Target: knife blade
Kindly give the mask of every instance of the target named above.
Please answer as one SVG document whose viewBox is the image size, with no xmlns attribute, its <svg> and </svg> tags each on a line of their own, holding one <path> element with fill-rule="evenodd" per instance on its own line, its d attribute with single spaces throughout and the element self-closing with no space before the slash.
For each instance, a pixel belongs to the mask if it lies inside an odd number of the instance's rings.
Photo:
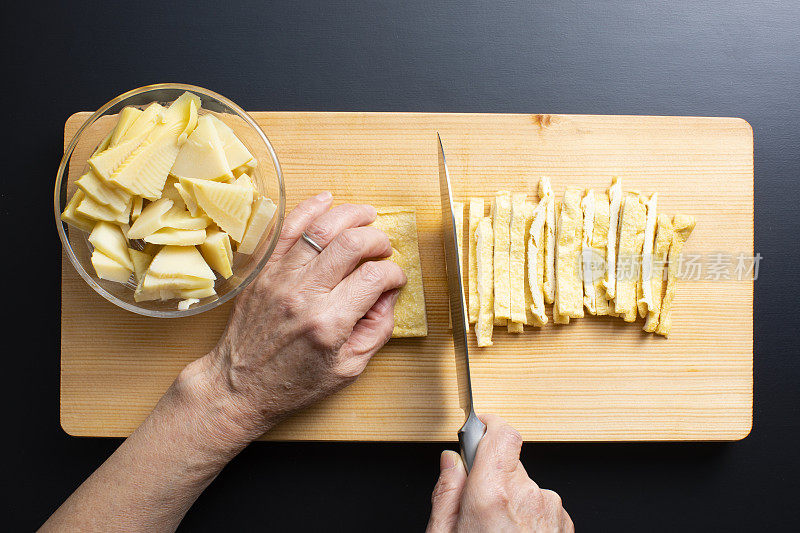
<svg viewBox="0 0 800 533">
<path fill-rule="evenodd" d="M 460 405 L 465 412 L 466 420 L 458 433 L 462 457 L 468 473 L 473 464 L 478 445 L 487 428 L 476 415 L 472 394 L 466 324 L 466 305 L 462 280 L 461 259 L 458 252 L 455 218 L 453 212 L 451 184 L 441 137 L 437 132 L 439 148 L 438 154 L 440 191 L 442 210 L 442 227 L 446 262 L 448 294 L 450 305 L 453 341 L 457 373 Z"/>
</svg>

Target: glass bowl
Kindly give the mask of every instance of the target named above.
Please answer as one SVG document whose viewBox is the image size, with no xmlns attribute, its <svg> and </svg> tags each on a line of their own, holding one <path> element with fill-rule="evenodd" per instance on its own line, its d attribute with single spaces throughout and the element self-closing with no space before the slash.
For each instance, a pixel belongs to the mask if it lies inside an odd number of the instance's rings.
<svg viewBox="0 0 800 533">
<path fill-rule="evenodd" d="M 276 153 L 265 134 L 253 119 L 240 107 L 225 97 L 201 87 L 174 83 L 166 83 L 141 87 L 120 95 L 103 106 L 86 120 L 69 144 L 61 161 L 56 178 L 54 196 L 54 207 L 57 229 L 65 251 L 75 269 L 91 288 L 107 300 L 126 310 L 151 317 L 168 318 L 191 316 L 213 309 L 236 296 L 257 276 L 269 259 L 276 245 L 282 226 L 285 208 L 285 193 L 282 173 Z M 257 190 L 275 203 L 276 209 L 272 223 L 251 255 L 234 253 L 233 276 L 226 280 L 218 275 L 215 284 L 217 295 L 205 298 L 185 310 L 177 309 L 178 300 L 134 302 L 135 281 L 132 277 L 126 284 L 100 279 L 96 274 L 90 260 L 92 249 L 87 233 L 62 221 L 61 213 L 77 188 L 75 181 L 88 170 L 88 159 L 117 122 L 117 116 L 123 108 L 131 106 L 143 109 L 155 101 L 165 106 L 187 91 L 194 93 L 202 100 L 201 115 L 212 113 L 231 127 L 257 161 L 256 169 L 249 174 Z"/>
</svg>

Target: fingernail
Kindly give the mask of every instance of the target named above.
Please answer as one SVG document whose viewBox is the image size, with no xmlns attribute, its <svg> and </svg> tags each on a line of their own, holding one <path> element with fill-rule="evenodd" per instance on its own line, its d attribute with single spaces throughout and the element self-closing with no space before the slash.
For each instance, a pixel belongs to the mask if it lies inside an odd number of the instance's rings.
<svg viewBox="0 0 800 533">
<path fill-rule="evenodd" d="M 323 202 L 328 201 L 332 199 L 332 193 L 329 191 L 325 191 L 316 195 L 315 199 Z"/>
<path fill-rule="evenodd" d="M 451 450 L 446 450 L 442 452 L 440 459 L 440 470 L 442 471 L 447 470 L 453 468 L 457 465 L 460 460 L 460 456 L 455 452 Z"/>
</svg>

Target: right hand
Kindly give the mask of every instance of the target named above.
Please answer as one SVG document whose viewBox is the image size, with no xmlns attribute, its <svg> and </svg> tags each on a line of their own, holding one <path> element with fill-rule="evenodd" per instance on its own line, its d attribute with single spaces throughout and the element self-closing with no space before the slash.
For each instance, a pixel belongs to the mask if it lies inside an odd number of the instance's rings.
<svg viewBox="0 0 800 533">
<path fill-rule="evenodd" d="M 519 459 L 522 442 L 521 434 L 496 415 L 482 415 L 481 418 L 488 428 L 479 445 L 472 470 L 467 474 L 460 456 L 455 452 L 447 450 L 442 454 L 440 463 L 441 473 L 432 495 L 432 511 L 427 531 L 435 533 L 457 531 L 532 531 L 573 532 L 574 527 L 571 519 L 563 507 L 561 499 L 558 494 L 550 490 L 541 489 L 528 475 Z"/>
</svg>

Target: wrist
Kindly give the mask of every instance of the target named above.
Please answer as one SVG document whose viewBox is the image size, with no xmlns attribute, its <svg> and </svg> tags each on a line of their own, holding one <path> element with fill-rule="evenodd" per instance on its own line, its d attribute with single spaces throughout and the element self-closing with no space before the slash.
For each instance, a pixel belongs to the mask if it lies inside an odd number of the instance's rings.
<svg viewBox="0 0 800 533">
<path fill-rule="evenodd" d="M 181 410 L 185 411 L 191 421 L 205 433 L 204 441 L 207 446 L 231 457 L 270 428 L 272 424 L 265 424 L 242 398 L 240 394 L 231 387 L 230 382 L 223 369 L 217 365 L 218 359 L 211 353 L 191 363 L 184 368 L 176 379 L 172 387 Z"/>
</svg>

